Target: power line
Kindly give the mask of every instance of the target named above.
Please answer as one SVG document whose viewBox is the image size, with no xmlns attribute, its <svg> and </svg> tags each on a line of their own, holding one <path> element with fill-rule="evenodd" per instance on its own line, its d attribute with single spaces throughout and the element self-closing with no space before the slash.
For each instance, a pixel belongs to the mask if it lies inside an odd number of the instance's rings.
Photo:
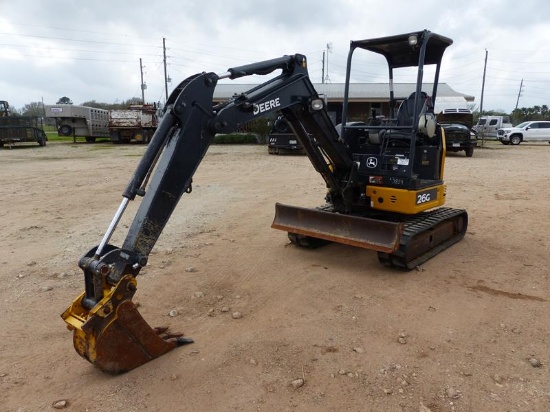
<svg viewBox="0 0 550 412">
<path fill-rule="evenodd" d="M 0 33 L 0 35 L 18 36 L 36 38 L 46 39 L 53 40 L 60 40 L 72 42 L 92 43 L 114 45 L 119 45 L 127 47 L 130 46 L 140 47 L 161 48 L 158 46 L 149 45 L 141 44 L 130 44 L 126 43 L 112 42 L 93 40 L 88 40 L 72 39 L 60 37 L 44 36 L 26 34 L 6 33 Z"/>
<path fill-rule="evenodd" d="M 63 48 L 46 46 L 47 50 L 71 51 L 73 52 L 94 53 L 110 54 L 114 54 L 121 55 L 119 54 L 130 55 L 138 55 L 153 56 L 158 57 L 158 54 L 136 53 L 114 51 L 96 50 L 73 49 L 69 48 Z M 36 49 L 36 46 L 17 45 L 15 44 L 0 43 L 0 46 L 4 46 L 21 48 L 25 48 L 30 49 L 28 48 Z"/>
<path fill-rule="evenodd" d="M 134 60 L 129 60 L 107 59 L 89 58 L 77 57 L 55 56 L 48 56 L 48 58 L 54 59 L 75 60 L 92 61 L 115 62 L 134 63 Z M 32 54 L 10 53 L 2 53 L 2 55 L 5 55 L 21 57 L 41 57 L 41 58 L 45 57 L 44 55 Z"/>
<path fill-rule="evenodd" d="M 29 27 L 43 29 L 50 29 L 63 31 L 76 32 L 95 34 L 99 34 L 108 36 L 112 36 L 112 33 L 108 33 L 96 31 L 77 29 L 72 29 L 64 27 L 47 26 L 33 25 L 35 24 L 14 23 L 10 22 L 11 25 L 16 26 Z M 148 37 L 141 37 L 133 35 L 128 37 L 134 38 L 138 38 L 151 39 Z"/>
</svg>

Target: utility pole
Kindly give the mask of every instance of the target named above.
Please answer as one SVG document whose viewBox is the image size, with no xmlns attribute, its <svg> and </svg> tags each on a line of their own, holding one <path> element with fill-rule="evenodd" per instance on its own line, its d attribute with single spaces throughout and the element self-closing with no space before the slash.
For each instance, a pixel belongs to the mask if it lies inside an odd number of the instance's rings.
<svg viewBox="0 0 550 412">
<path fill-rule="evenodd" d="M 325 82 L 325 78 L 324 80 L 325 74 L 324 76 L 325 70 L 325 51 L 323 51 L 322 69 L 322 84 L 326 83 Z"/>
<path fill-rule="evenodd" d="M 480 107 L 480 116 L 482 116 L 483 112 L 483 104 L 484 90 L 485 84 L 486 70 L 488 55 L 488 50 L 486 49 L 483 75 L 482 86 L 481 94 Z M 481 130 L 482 146 L 484 146 L 485 142 L 485 129 L 484 131 L 485 126 L 481 126 L 484 128 Z"/>
<path fill-rule="evenodd" d="M 328 54 L 332 52 L 332 43 L 327 43 L 326 48 L 327 46 L 326 63 L 326 77 L 324 78 L 325 82 L 329 83 L 330 81 L 328 70 Z"/>
<path fill-rule="evenodd" d="M 166 102 L 168 99 L 168 81 L 167 72 L 166 53 L 165 38 L 163 38 L 163 58 L 164 70 L 165 86 L 165 90 Z"/>
<path fill-rule="evenodd" d="M 485 83 L 486 71 L 488 55 L 488 50 L 486 49 L 485 57 L 485 61 L 483 74 L 482 87 L 481 93 L 480 108 L 480 115 L 484 114 L 483 113 L 483 103 L 484 91 Z"/>
<path fill-rule="evenodd" d="M 519 108 L 518 107 L 519 101 L 519 99 L 521 95 L 523 83 L 523 78 L 521 81 L 519 90 L 517 99 L 515 109 Z"/>
<path fill-rule="evenodd" d="M 142 60 L 140 57 L 140 65 L 141 83 L 142 101 L 143 106 L 145 104 L 144 91 L 146 89 L 146 85 L 144 82 L 143 75 L 143 71 Z"/>
</svg>

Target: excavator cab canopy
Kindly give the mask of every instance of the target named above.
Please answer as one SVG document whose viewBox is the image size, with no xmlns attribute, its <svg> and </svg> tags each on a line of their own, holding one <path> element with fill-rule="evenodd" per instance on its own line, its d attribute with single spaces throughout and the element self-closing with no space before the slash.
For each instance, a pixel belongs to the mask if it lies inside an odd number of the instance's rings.
<svg viewBox="0 0 550 412">
<path fill-rule="evenodd" d="M 386 58 L 390 69 L 397 68 L 418 66 L 420 64 L 438 64 L 441 62 L 445 49 L 454 42 L 448 38 L 425 30 L 416 32 L 386 37 L 365 40 L 351 41 L 351 49 L 358 48 L 381 54 Z M 424 57 L 421 60 L 422 47 L 425 43 Z"/>
<path fill-rule="evenodd" d="M 417 67 L 417 73 L 415 93 L 411 95 L 409 99 L 415 98 L 411 109 L 412 118 L 417 119 L 422 107 L 421 96 L 425 95 L 429 97 L 429 102 L 432 109 L 435 104 L 441 62 L 446 48 L 453 43 L 453 39 L 425 30 L 372 39 L 350 41 L 347 63 L 344 103 L 342 118 L 342 122 L 347 130 L 348 100 L 351 78 L 352 60 L 354 51 L 361 49 L 382 55 L 387 61 L 389 72 L 389 85 L 390 119 L 395 119 L 396 100 L 405 96 L 396 97 L 394 91 L 394 69 Z M 429 91 L 422 90 L 424 73 L 424 65 L 435 65 L 433 84 L 433 89 Z"/>
</svg>

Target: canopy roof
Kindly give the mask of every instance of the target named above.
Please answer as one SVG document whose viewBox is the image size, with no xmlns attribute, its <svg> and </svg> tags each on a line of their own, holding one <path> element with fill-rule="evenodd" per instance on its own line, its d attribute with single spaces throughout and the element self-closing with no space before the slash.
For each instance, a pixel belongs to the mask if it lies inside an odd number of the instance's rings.
<svg viewBox="0 0 550 412">
<path fill-rule="evenodd" d="M 409 67 L 418 66 L 420 54 L 421 46 L 426 41 L 426 49 L 425 53 L 424 64 L 437 64 L 441 62 L 444 50 L 454 42 L 451 39 L 426 30 L 421 31 L 379 38 L 353 41 L 351 43 L 351 48 L 359 48 L 382 54 L 386 59 L 390 68 Z M 409 45 L 409 39 L 412 35 L 417 37 L 417 42 L 415 46 Z"/>
</svg>

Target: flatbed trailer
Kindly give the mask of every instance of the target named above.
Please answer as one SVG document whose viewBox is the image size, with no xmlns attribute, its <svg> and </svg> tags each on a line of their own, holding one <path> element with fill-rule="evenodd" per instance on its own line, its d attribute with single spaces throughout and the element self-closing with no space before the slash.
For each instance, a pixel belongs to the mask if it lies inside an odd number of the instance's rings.
<svg viewBox="0 0 550 412">
<path fill-rule="evenodd" d="M 12 145 L 16 143 L 23 143 L 34 142 L 39 144 L 39 146 L 45 146 L 47 141 L 47 137 L 43 129 L 41 118 L 32 116 L 4 116 L 0 118 L 0 147 L 7 145 Z"/>
</svg>

